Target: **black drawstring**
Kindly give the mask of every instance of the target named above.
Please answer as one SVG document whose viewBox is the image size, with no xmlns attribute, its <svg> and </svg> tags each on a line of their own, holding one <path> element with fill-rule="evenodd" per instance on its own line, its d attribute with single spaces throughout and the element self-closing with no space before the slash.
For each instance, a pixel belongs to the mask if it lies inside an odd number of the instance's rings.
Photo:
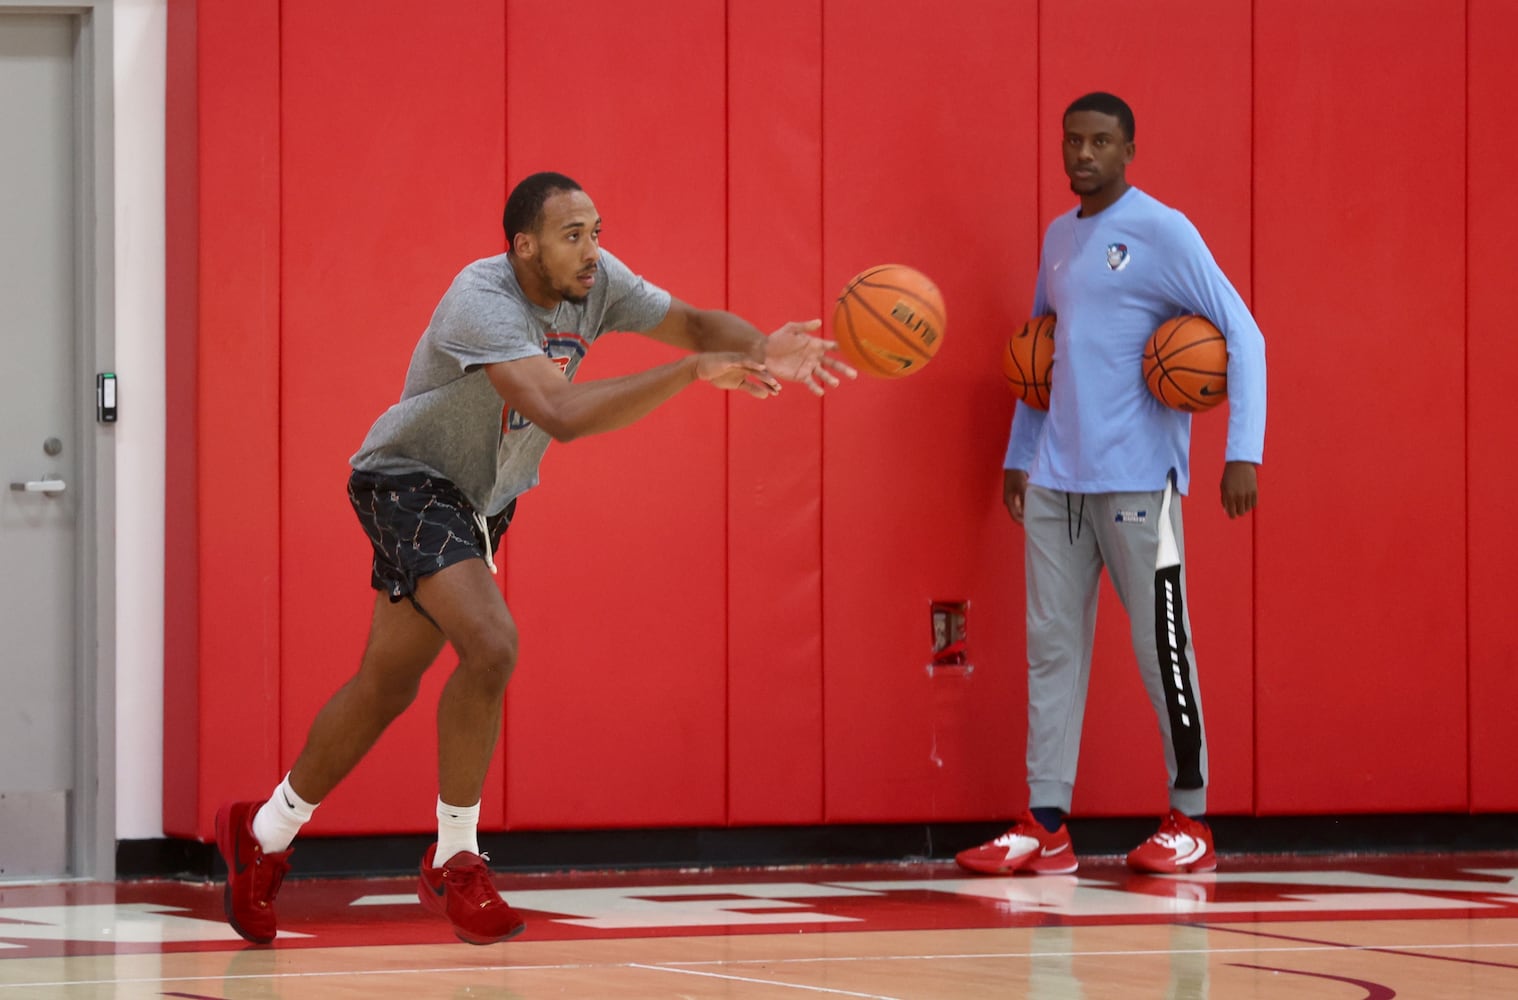
<svg viewBox="0 0 1518 1000">
<path fill-rule="evenodd" d="M 1085 500 L 1083 493 L 1080 497 L 1079 511 L 1074 514 L 1074 522 L 1072 528 L 1072 513 L 1070 501 L 1070 494 L 1066 491 L 1067 523 L 1067 534 L 1070 544 L 1074 544 L 1075 539 L 1080 536 Z"/>
</svg>

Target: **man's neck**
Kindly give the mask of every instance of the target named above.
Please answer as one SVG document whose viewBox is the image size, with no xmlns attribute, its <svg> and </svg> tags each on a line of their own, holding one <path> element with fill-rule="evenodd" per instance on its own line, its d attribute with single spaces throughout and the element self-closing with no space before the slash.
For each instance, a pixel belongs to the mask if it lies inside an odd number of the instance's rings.
<svg viewBox="0 0 1518 1000">
<path fill-rule="evenodd" d="M 1098 214 L 1117 202 L 1132 187 L 1124 180 L 1109 188 L 1081 197 L 1081 207 L 1078 215 L 1082 218 L 1088 218 Z"/>
</svg>

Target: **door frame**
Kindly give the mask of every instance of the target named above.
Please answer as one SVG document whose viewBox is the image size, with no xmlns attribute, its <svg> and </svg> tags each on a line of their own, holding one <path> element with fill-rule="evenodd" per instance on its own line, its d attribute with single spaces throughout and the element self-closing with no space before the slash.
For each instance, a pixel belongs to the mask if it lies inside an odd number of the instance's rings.
<svg viewBox="0 0 1518 1000">
<path fill-rule="evenodd" d="M 94 396 L 96 371 L 115 371 L 115 313 L 113 43 L 112 0 L 0 0 L 0 15 L 25 14 L 69 16 L 78 28 L 74 67 L 76 142 L 75 202 L 75 303 L 75 403 L 80 436 L 80 499 L 74 585 L 77 626 L 74 647 L 76 751 L 73 794 L 69 798 L 69 872 L 75 877 L 114 880 L 116 861 L 115 747 L 116 601 L 116 494 L 114 425 L 97 423 Z"/>
</svg>

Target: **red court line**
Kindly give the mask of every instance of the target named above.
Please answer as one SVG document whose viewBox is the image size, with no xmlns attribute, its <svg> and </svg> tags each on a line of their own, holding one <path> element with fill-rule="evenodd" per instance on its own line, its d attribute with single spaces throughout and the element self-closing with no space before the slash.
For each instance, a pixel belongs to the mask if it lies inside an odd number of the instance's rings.
<svg viewBox="0 0 1518 1000">
<path fill-rule="evenodd" d="M 1361 987 L 1367 991 L 1364 1000 L 1390 1000 L 1398 995 L 1396 991 L 1387 986 L 1353 978 L 1294 969 L 1270 967 L 1240 963 L 1227 963 L 1234 967 L 1254 970 L 1305 976 L 1314 978 L 1346 983 Z"/>
</svg>

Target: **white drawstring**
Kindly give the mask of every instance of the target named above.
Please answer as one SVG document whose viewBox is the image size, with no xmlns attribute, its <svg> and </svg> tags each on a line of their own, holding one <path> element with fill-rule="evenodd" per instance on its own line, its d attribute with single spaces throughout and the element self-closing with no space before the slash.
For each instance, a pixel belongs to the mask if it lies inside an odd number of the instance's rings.
<svg viewBox="0 0 1518 1000">
<path fill-rule="evenodd" d="M 475 511 L 474 516 L 480 528 L 483 544 L 485 559 L 492 575 L 497 574 L 497 568 L 493 558 L 492 547 L 487 517 Z"/>
</svg>

